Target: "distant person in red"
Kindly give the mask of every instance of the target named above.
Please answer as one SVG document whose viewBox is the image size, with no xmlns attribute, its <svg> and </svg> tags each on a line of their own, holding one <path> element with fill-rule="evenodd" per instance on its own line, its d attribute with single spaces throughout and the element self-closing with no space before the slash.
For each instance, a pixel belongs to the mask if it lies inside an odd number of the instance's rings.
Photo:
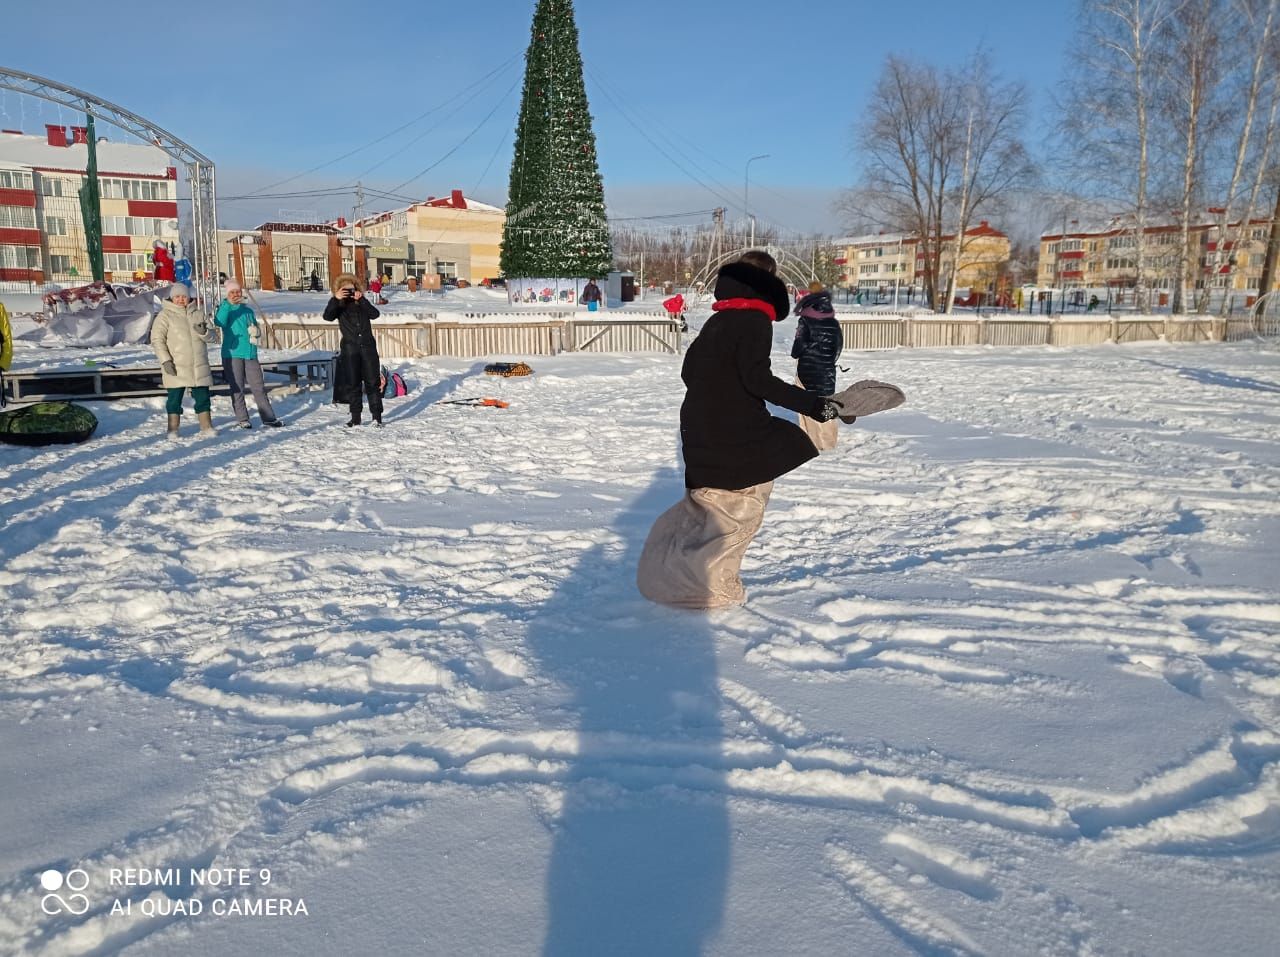
<svg viewBox="0 0 1280 957">
<path fill-rule="evenodd" d="M 156 241 L 153 246 L 154 277 L 157 282 L 175 282 L 175 264 L 164 242 Z"/>
</svg>

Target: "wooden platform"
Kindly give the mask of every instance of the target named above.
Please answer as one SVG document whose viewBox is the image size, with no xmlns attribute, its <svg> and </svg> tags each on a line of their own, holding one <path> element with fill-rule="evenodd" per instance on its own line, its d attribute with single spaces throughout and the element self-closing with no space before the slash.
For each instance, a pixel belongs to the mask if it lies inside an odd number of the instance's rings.
<svg viewBox="0 0 1280 957">
<path fill-rule="evenodd" d="M 4 391 L 10 401 L 21 402 L 55 400 L 102 400 L 166 395 L 160 367 L 156 365 L 119 368 L 101 367 L 85 370 L 10 371 L 4 374 Z M 294 358 L 260 361 L 268 390 L 297 389 L 303 386 L 329 388 L 333 379 L 334 356 L 315 353 Z M 212 368 L 213 394 L 230 394 L 220 365 Z"/>
</svg>

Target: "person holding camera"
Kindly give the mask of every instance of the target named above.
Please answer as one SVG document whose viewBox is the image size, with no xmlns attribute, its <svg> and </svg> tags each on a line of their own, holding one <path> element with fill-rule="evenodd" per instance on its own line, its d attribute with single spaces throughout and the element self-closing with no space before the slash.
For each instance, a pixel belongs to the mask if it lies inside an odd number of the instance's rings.
<svg viewBox="0 0 1280 957">
<path fill-rule="evenodd" d="M 150 334 L 151 345 L 162 366 L 162 385 L 166 389 L 167 435 L 170 440 L 178 440 L 184 393 L 190 387 L 200 427 L 200 437 L 211 437 L 216 433 L 212 423 L 210 393 L 213 382 L 207 347 L 214 334 L 203 313 L 191 300 L 191 290 L 185 283 L 173 283 L 168 298 L 154 321 Z"/>
<path fill-rule="evenodd" d="M 382 400 L 381 367 L 371 322 L 380 315 L 379 311 L 364 295 L 356 276 L 344 273 L 338 276 L 334 283 L 334 293 L 323 313 L 324 320 L 338 322 L 341 335 L 338 361 L 341 367 L 340 373 L 347 385 L 350 418 L 345 427 L 351 428 L 360 424 L 362 416 L 361 389 L 368 397 L 369 410 L 375 426 L 382 427 Z"/>
</svg>

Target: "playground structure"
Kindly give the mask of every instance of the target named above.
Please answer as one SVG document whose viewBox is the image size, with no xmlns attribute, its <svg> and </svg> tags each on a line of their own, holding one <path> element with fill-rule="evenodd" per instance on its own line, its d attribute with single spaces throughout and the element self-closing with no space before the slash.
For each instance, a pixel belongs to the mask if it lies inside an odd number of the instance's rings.
<svg viewBox="0 0 1280 957">
<path fill-rule="evenodd" d="M 215 171 L 213 162 L 189 144 L 141 116 L 89 93 L 46 78 L 0 66 L 0 89 L 39 98 L 68 109 L 87 114 L 165 152 L 184 173 L 190 193 L 193 273 L 190 280 L 205 311 L 211 313 L 217 306 L 219 298 Z"/>
</svg>

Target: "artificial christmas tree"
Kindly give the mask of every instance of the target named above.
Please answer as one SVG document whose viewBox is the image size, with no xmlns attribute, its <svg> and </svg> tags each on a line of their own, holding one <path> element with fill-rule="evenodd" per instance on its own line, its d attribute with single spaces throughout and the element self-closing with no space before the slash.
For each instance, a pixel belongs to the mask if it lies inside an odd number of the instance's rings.
<svg viewBox="0 0 1280 957">
<path fill-rule="evenodd" d="M 602 276 L 614 266 L 601 181 L 571 0 L 539 0 L 534 16 L 517 129 L 500 263 L 507 279 L 581 279 Z"/>
</svg>

